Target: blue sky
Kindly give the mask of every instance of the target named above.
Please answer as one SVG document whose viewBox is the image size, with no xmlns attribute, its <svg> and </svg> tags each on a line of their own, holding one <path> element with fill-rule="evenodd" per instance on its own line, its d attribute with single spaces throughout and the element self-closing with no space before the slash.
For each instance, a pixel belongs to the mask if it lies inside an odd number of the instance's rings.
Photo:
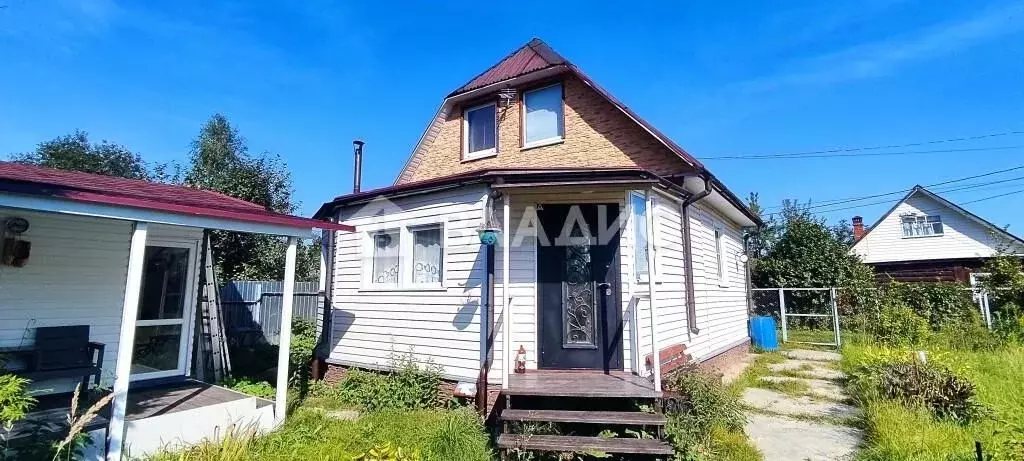
<svg viewBox="0 0 1024 461">
<path fill-rule="evenodd" d="M 0 0 L 0 79 L 0 155 L 31 150 L 38 142 L 77 130 L 127 146 L 152 161 L 183 160 L 199 127 L 214 111 L 226 114 L 248 140 L 250 151 L 278 152 L 292 169 L 302 213 L 311 214 L 322 201 L 351 189 L 351 139 L 358 137 L 367 141 L 363 187 L 390 185 L 444 95 L 537 35 L 698 157 L 781 153 L 880 145 L 893 145 L 1024 130 L 1024 0 L 942 1 L 907 0 L 728 2 L 545 2 L 504 5 L 498 2 L 211 2 L 205 1 L 157 2 L 102 0 Z M 775 206 L 784 198 L 818 201 L 883 193 L 1024 165 L 1024 134 L 893 150 L 998 149 L 909 155 L 784 160 L 705 160 L 706 165 L 738 195 L 759 191 L 763 206 Z M 1024 236 L 1023 193 L 964 205 L 986 218 Z M 825 214 L 832 221 L 861 213 L 870 224 L 899 197 L 891 195 Z M 953 202 L 966 202 L 1024 189 L 1024 179 L 945 194 Z M 963 184 L 1024 177 L 1024 169 Z"/>
</svg>

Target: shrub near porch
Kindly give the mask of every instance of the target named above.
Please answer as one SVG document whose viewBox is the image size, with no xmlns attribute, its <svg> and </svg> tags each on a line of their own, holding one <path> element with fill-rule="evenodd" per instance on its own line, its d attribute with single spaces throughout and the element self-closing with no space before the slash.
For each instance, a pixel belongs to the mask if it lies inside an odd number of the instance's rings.
<svg viewBox="0 0 1024 461">
<path fill-rule="evenodd" d="M 244 428 L 237 428 L 218 443 L 206 443 L 181 452 L 167 453 L 151 458 L 155 461 L 228 461 L 318 459 L 346 460 L 369 454 L 371 450 L 395 452 L 399 450 L 410 459 L 437 460 L 493 460 L 488 436 L 477 414 L 471 408 L 455 406 L 440 390 L 440 376 L 435 366 L 418 364 L 405 357 L 396 359 L 396 372 L 389 374 L 352 370 L 336 386 L 318 382 L 311 384 L 305 397 L 280 430 L 264 435 L 256 435 Z M 354 420 L 339 419 L 336 410 L 340 408 L 357 410 L 362 415 Z"/>
</svg>

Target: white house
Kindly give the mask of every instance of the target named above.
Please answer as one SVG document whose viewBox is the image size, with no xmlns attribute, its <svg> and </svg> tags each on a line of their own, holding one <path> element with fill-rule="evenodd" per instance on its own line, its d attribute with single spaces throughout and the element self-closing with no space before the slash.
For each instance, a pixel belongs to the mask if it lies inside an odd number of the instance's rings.
<svg viewBox="0 0 1024 461">
<path fill-rule="evenodd" d="M 976 272 L 986 260 L 1002 252 L 1013 254 L 1024 254 L 1024 241 L 1009 232 L 920 186 L 915 186 L 871 227 L 865 230 L 862 217 L 853 217 L 855 243 L 850 251 L 860 256 L 864 263 L 871 265 L 879 276 L 904 281 L 946 281 L 969 282 L 971 273 Z"/>
<path fill-rule="evenodd" d="M 284 420 L 293 286 L 297 239 L 310 236 L 313 227 L 346 232 L 351 227 L 265 211 L 263 207 L 213 192 L 183 187 L 0 162 L 0 217 L 3 257 L 0 261 L 0 346 L 8 357 L 24 357 L 14 371 L 33 378 L 32 386 L 42 402 L 46 394 L 67 392 L 74 388 L 76 369 L 92 368 L 87 384 L 113 389 L 113 402 L 87 429 L 97 443 L 88 459 L 122 460 L 122 453 L 138 456 L 224 434 L 233 424 L 268 429 Z M 283 236 L 290 239 L 285 264 L 284 308 L 276 402 L 266 401 L 193 379 L 192 368 L 201 244 L 205 230 L 222 230 Z M 60 363 L 64 355 L 82 354 L 83 344 L 73 344 L 68 331 L 81 332 L 81 338 L 104 352 L 98 358 L 93 350 L 69 363 Z M 67 409 L 55 408 L 59 418 Z"/>
<path fill-rule="evenodd" d="M 333 234 L 329 242 L 328 280 L 332 311 L 325 361 L 334 365 L 389 370 L 394 355 L 409 353 L 442 366 L 446 378 L 464 383 L 466 388 L 513 390 L 527 377 L 541 381 L 561 370 L 589 371 L 595 375 L 620 376 L 660 392 L 662 367 L 679 363 L 681 354 L 706 362 L 749 346 L 744 228 L 760 225 L 758 218 L 698 161 L 539 40 L 533 40 L 446 97 L 393 186 L 366 191 L 356 190 L 324 204 L 315 217 L 355 226 L 359 232 Z M 513 373 L 520 349 L 527 373 Z M 363 143 L 357 142 L 357 171 Z"/>
</svg>

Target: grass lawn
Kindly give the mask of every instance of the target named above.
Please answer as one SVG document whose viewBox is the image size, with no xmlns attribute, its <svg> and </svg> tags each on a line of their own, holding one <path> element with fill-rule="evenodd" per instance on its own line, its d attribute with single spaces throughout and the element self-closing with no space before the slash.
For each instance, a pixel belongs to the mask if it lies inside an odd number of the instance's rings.
<svg viewBox="0 0 1024 461">
<path fill-rule="evenodd" d="M 489 446 L 487 436 L 479 419 L 471 409 L 394 411 L 368 414 L 354 421 L 342 421 L 329 417 L 323 408 L 303 405 L 291 415 L 283 428 L 263 436 L 252 437 L 243 430 L 226 438 L 222 443 L 201 445 L 183 452 L 169 453 L 152 457 L 151 461 L 237 461 L 260 460 L 349 460 L 375 447 L 390 443 L 392 448 L 401 448 L 406 455 L 417 450 L 423 460 L 492 460 L 494 456 Z"/>
<path fill-rule="evenodd" d="M 926 461 L 975 460 L 974 441 L 981 441 L 987 452 L 1005 441 L 1009 435 L 996 433 L 1008 423 L 1024 424 L 1024 347 L 1010 346 L 992 352 L 932 351 L 929 355 L 931 361 L 941 363 L 976 384 L 978 400 L 992 412 L 992 417 L 965 426 L 934 419 L 927 411 L 910 409 L 891 401 L 881 399 L 861 403 L 865 410 L 866 445 L 858 458 L 864 460 L 917 460 Z M 844 346 L 843 368 L 849 371 L 858 364 L 882 356 L 902 353 L 881 346 L 859 344 Z"/>
</svg>

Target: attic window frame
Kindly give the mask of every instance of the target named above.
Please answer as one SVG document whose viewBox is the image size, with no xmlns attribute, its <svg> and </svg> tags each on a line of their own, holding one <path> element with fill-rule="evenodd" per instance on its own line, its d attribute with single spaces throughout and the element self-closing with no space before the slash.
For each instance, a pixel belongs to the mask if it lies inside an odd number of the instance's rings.
<svg viewBox="0 0 1024 461">
<path fill-rule="evenodd" d="M 462 114 L 462 161 L 468 161 L 475 160 L 497 156 L 499 143 L 498 114 L 498 109 L 496 101 L 492 101 L 481 104 L 470 106 L 463 109 Z M 485 108 L 493 106 L 494 147 L 472 152 L 469 151 L 469 141 L 470 135 L 468 113 Z"/>
<path fill-rule="evenodd" d="M 521 148 L 525 150 L 564 142 L 565 138 L 565 89 L 562 81 L 558 81 L 551 83 L 547 83 L 540 86 L 530 88 L 522 92 L 521 101 L 520 119 L 521 133 Z M 530 94 L 550 89 L 555 87 L 559 88 L 559 112 L 557 122 L 559 131 L 557 136 L 537 140 L 527 143 L 526 138 L 528 129 L 527 122 L 527 116 L 528 108 L 527 99 Z"/>
</svg>

